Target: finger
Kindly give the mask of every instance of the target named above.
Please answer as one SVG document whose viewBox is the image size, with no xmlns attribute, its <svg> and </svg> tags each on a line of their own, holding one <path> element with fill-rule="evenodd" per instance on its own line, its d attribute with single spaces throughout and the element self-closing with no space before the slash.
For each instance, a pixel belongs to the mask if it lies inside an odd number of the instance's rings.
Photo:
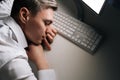
<svg viewBox="0 0 120 80">
<path fill-rule="evenodd" d="M 55 37 L 53 37 L 49 34 L 47 34 L 47 39 L 49 43 L 52 43 L 54 38 Z"/>
<path fill-rule="evenodd" d="M 51 47 L 46 38 L 43 40 L 43 43 L 46 49 L 47 48 L 49 50 L 51 50 Z"/>
<path fill-rule="evenodd" d="M 47 26 L 46 32 L 50 32 L 52 34 L 56 35 L 57 34 L 57 30 L 52 26 L 48 27 Z"/>
<path fill-rule="evenodd" d="M 52 36 L 50 37 L 55 37 L 57 35 L 51 31 L 50 31 L 45 34 L 48 34 Z"/>
<path fill-rule="evenodd" d="M 56 28 L 52 29 L 52 32 L 56 35 L 57 34 L 57 30 L 55 29 Z"/>
</svg>

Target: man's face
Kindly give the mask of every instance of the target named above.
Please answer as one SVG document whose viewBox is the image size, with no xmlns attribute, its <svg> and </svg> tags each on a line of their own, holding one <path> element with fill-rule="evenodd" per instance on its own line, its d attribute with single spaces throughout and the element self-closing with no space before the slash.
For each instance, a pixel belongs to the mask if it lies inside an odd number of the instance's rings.
<svg viewBox="0 0 120 80">
<path fill-rule="evenodd" d="M 25 27 L 24 30 L 23 30 L 27 39 L 32 42 L 36 44 L 40 44 L 42 41 L 44 37 L 45 39 L 46 33 L 45 35 L 46 27 L 52 26 L 51 25 L 53 21 L 53 11 L 54 13 L 53 9 L 49 8 L 48 9 L 44 9 L 39 12 L 34 16 L 30 16 L 30 17 L 26 24 L 25 23 Z"/>
</svg>

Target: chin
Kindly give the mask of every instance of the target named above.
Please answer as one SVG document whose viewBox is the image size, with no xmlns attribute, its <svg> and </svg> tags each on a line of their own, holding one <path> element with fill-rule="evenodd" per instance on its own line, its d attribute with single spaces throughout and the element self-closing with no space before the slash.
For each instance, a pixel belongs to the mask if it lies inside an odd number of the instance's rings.
<svg viewBox="0 0 120 80">
<path fill-rule="evenodd" d="M 34 44 L 38 45 L 42 43 L 42 41 L 35 41 Z"/>
<path fill-rule="evenodd" d="M 32 44 L 31 43 L 36 45 L 40 45 L 42 42 L 42 40 L 27 40 L 28 44 Z"/>
<path fill-rule="evenodd" d="M 27 40 L 31 43 L 32 43 L 36 45 L 40 45 L 42 42 L 42 40 L 40 39 L 34 39 L 32 40 Z"/>
</svg>

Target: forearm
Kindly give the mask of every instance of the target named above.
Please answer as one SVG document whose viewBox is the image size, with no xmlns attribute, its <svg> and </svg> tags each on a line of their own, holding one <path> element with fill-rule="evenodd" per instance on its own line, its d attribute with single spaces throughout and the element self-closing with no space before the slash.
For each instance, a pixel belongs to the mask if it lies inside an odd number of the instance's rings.
<svg viewBox="0 0 120 80">
<path fill-rule="evenodd" d="M 12 8 L 12 7 L 14 0 L 4 0 L 0 1 L 0 19 L 5 17 L 10 16 Z"/>
<path fill-rule="evenodd" d="M 29 44 L 28 48 L 26 48 L 27 54 L 29 58 L 36 66 L 38 70 L 48 69 L 49 68 L 48 63 L 45 56 L 42 46 L 40 45 Z"/>
<path fill-rule="evenodd" d="M 31 61 L 33 61 L 33 64 L 34 62 L 38 70 L 38 76 L 39 80 L 56 80 L 56 78 L 55 73 L 53 69 L 49 69 L 48 63 L 44 53 L 43 50 L 42 46 L 40 45 L 38 45 L 30 44 L 28 48 L 26 49 L 27 53 L 28 56 Z"/>
<path fill-rule="evenodd" d="M 50 69 L 49 68 L 49 66 L 47 61 L 45 57 L 41 57 L 40 59 L 35 62 L 35 64 L 38 70 Z"/>
</svg>

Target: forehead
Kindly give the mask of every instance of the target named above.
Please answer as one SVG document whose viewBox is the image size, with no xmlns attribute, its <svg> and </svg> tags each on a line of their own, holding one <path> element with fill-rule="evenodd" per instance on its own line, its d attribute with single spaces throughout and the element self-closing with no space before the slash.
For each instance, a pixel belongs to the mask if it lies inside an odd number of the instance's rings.
<svg viewBox="0 0 120 80">
<path fill-rule="evenodd" d="M 54 12 L 53 9 L 49 8 L 48 9 L 44 9 L 38 12 L 36 17 L 38 17 L 38 16 L 44 19 L 48 19 L 53 20 L 53 16 Z"/>
</svg>

